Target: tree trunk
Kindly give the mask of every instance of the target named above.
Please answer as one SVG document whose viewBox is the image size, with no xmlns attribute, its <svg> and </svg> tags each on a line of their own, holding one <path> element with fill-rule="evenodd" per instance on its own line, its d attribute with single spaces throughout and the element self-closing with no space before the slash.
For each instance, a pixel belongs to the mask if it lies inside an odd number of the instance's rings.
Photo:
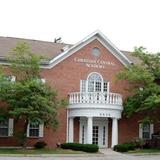
<svg viewBox="0 0 160 160">
<path fill-rule="evenodd" d="M 23 135 L 22 144 L 21 144 L 23 148 L 26 148 L 27 146 L 27 133 L 28 121 L 29 123 L 28 119 L 26 119 L 24 124 L 23 133 L 22 132 Z"/>
</svg>

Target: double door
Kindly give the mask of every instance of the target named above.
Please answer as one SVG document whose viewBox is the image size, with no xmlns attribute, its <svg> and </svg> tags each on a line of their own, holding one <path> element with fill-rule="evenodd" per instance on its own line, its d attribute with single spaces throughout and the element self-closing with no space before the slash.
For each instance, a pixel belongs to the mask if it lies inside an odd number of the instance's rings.
<svg viewBox="0 0 160 160">
<path fill-rule="evenodd" d="M 103 124 L 99 123 L 101 122 L 97 123 L 95 122 L 94 124 L 93 122 L 92 131 L 92 144 L 96 144 L 101 148 L 107 148 L 108 146 L 108 132 L 107 121 L 106 124 L 101 123 Z M 87 124 L 84 122 L 80 122 L 80 143 L 84 143 L 83 144 L 87 143 L 87 137 L 88 139 L 87 130 Z"/>
</svg>

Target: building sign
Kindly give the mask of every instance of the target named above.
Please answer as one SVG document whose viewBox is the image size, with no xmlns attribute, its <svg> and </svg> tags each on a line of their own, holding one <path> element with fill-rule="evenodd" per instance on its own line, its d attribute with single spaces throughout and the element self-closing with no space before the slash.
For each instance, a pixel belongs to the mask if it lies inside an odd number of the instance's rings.
<svg viewBox="0 0 160 160">
<path fill-rule="evenodd" d="M 76 63 L 81 63 L 85 65 L 86 67 L 93 68 L 97 68 L 104 69 L 107 65 L 111 66 L 115 66 L 115 63 L 110 61 L 108 61 L 97 59 L 93 59 L 79 58 L 75 57 L 74 60 Z"/>
</svg>

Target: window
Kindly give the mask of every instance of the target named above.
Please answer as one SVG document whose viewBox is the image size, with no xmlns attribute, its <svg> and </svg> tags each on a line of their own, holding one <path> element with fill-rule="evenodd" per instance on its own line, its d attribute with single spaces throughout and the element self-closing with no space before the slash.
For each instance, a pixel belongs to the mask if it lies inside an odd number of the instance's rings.
<svg viewBox="0 0 160 160">
<path fill-rule="evenodd" d="M 29 126 L 29 136 L 32 137 L 39 137 L 39 124 L 37 123 L 30 123 Z"/>
<path fill-rule="evenodd" d="M 28 124 L 27 131 L 27 137 L 43 137 L 44 124 L 42 124 L 44 123 L 40 124 L 37 122 L 32 122 Z"/>
<path fill-rule="evenodd" d="M 107 127 L 103 126 L 103 145 L 107 144 L 106 143 L 106 128 Z"/>
<path fill-rule="evenodd" d="M 101 92 L 101 82 L 95 82 L 95 92 Z"/>
<path fill-rule="evenodd" d="M 80 83 L 80 92 L 86 92 L 86 80 L 81 80 Z"/>
<path fill-rule="evenodd" d="M 95 73 L 92 73 L 88 78 L 88 92 L 101 92 L 102 86 L 102 81 L 103 81 L 99 74 Z"/>
<path fill-rule="evenodd" d="M 8 118 L 10 119 L 0 120 L 0 136 L 2 137 L 9 136 L 13 136 L 13 130 L 14 120 L 12 118 Z"/>
<path fill-rule="evenodd" d="M 153 133 L 153 124 L 147 123 L 143 124 L 139 124 L 139 138 L 146 139 L 151 139 L 151 137 Z"/>
<path fill-rule="evenodd" d="M 93 73 L 88 77 L 88 81 L 102 81 L 102 79 L 99 74 L 95 73 Z"/>
<path fill-rule="evenodd" d="M 0 136 L 8 136 L 8 132 L 9 128 L 8 130 L 9 126 L 9 122 L 7 118 L 6 120 L 1 120 L 0 123 Z"/>
<path fill-rule="evenodd" d="M 108 82 L 104 82 L 103 89 L 104 92 L 107 92 L 108 90 Z"/>
<path fill-rule="evenodd" d="M 95 55 L 93 56 L 98 57 L 100 54 L 100 49 L 96 47 L 92 49 L 92 55 Z"/>
<path fill-rule="evenodd" d="M 93 132 L 92 142 L 93 144 L 97 144 L 98 146 L 98 142 L 99 132 L 99 126 L 93 126 L 93 130 L 92 134 Z"/>
<path fill-rule="evenodd" d="M 88 92 L 94 92 L 94 81 L 88 81 Z"/>
<path fill-rule="evenodd" d="M 94 72 L 94 73 L 89 74 L 88 78 L 86 79 L 88 80 L 80 80 L 80 92 L 105 92 L 109 93 L 109 82 L 105 81 L 103 81 L 103 79 L 101 75 L 97 73 Z"/>
<path fill-rule="evenodd" d="M 150 137 L 150 124 L 144 124 L 142 128 L 142 135 L 143 139 L 149 139 Z"/>
<path fill-rule="evenodd" d="M 84 144 L 85 137 L 84 136 L 85 132 L 85 128 L 83 124 L 82 129 L 82 144 Z"/>
</svg>

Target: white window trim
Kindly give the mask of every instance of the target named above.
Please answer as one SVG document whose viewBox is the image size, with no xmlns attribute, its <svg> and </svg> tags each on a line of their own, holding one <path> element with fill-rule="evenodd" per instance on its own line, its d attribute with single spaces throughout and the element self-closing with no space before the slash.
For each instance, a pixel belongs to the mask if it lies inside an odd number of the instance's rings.
<svg viewBox="0 0 160 160">
<path fill-rule="evenodd" d="M 8 121 L 8 135 L 2 136 L 1 134 L 0 137 L 12 137 L 13 136 L 14 128 L 14 119 L 13 118 L 9 118 Z"/>
<path fill-rule="evenodd" d="M 141 124 L 140 122 L 139 127 L 139 138 L 144 139 L 143 136 L 143 135 L 142 122 Z M 154 124 L 150 123 L 150 140 L 152 137 L 153 132 L 154 134 Z"/>
<path fill-rule="evenodd" d="M 104 92 L 104 82 L 107 82 L 107 94 L 109 94 L 110 90 L 110 82 L 106 81 L 104 81 L 102 75 L 96 72 L 92 72 L 88 74 L 90 75 L 87 76 L 87 80 L 80 80 L 80 92 L 84 92 L 82 90 L 83 82 L 81 81 L 85 81 L 85 92 L 90 92 L 88 91 L 89 87 L 88 84 L 89 86 L 89 77 L 93 74 L 97 74 L 99 77 L 100 75 L 101 81 L 94 81 L 94 91 L 97 89 L 95 88 L 96 86 L 95 82 L 101 82 L 101 92 Z"/>
<path fill-rule="evenodd" d="M 32 136 L 28 135 L 30 134 L 30 123 L 28 123 L 27 128 L 27 137 L 34 138 L 38 137 L 36 138 L 40 137 L 44 137 L 44 123 L 39 124 L 39 136 Z"/>
<path fill-rule="evenodd" d="M 92 72 L 88 75 L 87 79 L 87 83 L 85 84 L 87 84 L 86 89 L 88 93 L 89 91 L 88 92 L 89 86 L 89 80 L 90 76 L 96 74 L 100 77 L 101 81 L 100 80 L 101 84 L 101 92 L 103 92 L 103 88 L 104 82 L 102 75 L 97 72 Z M 95 83 L 100 81 L 94 81 L 94 87 L 93 85 L 94 89 L 93 89 L 95 93 L 96 87 L 95 89 L 96 85 Z"/>
</svg>

